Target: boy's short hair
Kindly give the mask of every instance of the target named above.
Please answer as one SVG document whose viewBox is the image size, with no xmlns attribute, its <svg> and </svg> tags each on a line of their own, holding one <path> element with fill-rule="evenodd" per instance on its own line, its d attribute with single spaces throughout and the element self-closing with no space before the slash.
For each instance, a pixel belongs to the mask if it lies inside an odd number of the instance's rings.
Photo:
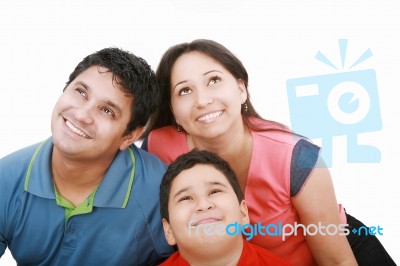
<svg viewBox="0 0 400 266">
<path fill-rule="evenodd" d="M 244 195 L 242 191 L 238 180 L 236 175 L 228 163 L 216 154 L 205 150 L 194 149 L 189 152 L 181 155 L 173 162 L 169 166 L 164 176 L 160 185 L 160 205 L 161 217 L 169 221 L 169 216 L 168 205 L 170 194 L 171 186 L 174 179 L 183 171 L 194 167 L 194 166 L 199 164 L 212 166 L 219 171 L 224 174 L 224 175 L 232 187 L 238 199 L 239 204 L 244 198 Z"/>
</svg>

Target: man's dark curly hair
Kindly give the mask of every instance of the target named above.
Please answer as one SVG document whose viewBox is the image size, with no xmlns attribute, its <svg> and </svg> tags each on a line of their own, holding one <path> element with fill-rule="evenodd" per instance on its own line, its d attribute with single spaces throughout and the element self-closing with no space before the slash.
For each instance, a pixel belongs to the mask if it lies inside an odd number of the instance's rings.
<svg viewBox="0 0 400 266">
<path fill-rule="evenodd" d="M 145 126 L 158 105 L 160 101 L 160 91 L 157 84 L 154 72 L 145 60 L 135 55 L 128 51 L 123 50 L 119 48 L 106 48 L 87 56 L 76 66 L 75 70 L 71 73 L 64 89 L 79 75 L 84 71 L 93 66 L 99 66 L 107 69 L 107 72 L 111 72 L 113 76 L 113 81 L 117 83 L 126 93 L 133 96 L 133 102 L 131 108 L 131 118 L 126 130 L 125 134 L 128 134 L 137 128 Z"/>
</svg>

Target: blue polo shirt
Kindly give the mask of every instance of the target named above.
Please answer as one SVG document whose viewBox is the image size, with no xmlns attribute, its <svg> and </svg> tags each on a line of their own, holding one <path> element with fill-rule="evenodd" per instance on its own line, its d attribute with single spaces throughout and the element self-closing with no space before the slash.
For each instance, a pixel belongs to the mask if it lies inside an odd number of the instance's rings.
<svg viewBox="0 0 400 266">
<path fill-rule="evenodd" d="M 167 243 L 164 236 L 159 209 L 159 186 L 166 167 L 157 157 L 133 146 L 126 150 L 119 152 L 97 189 L 84 203 L 78 206 L 76 211 L 68 207 L 68 203 L 55 192 L 51 171 L 51 157 L 53 145 L 50 138 L 46 141 L 20 150 L 0 159 L 0 256 L 9 248 L 18 265 L 149 265 L 154 265 L 166 258 L 174 251 Z"/>
</svg>

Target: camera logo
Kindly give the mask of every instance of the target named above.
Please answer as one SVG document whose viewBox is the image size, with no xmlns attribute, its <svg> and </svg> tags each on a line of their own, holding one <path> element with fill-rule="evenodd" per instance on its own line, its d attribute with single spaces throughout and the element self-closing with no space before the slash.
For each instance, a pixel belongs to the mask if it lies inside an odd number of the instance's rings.
<svg viewBox="0 0 400 266">
<path fill-rule="evenodd" d="M 327 166 L 331 167 L 333 150 L 332 141 L 334 136 L 347 135 L 347 163 L 379 163 L 381 158 L 380 150 L 373 146 L 358 144 L 358 138 L 357 134 L 382 130 L 382 125 L 375 69 L 350 71 L 331 74 L 290 79 L 286 82 L 292 128 L 295 132 L 310 138 L 319 138 L 322 142 L 322 156 Z M 345 66 L 347 39 L 339 39 L 339 46 L 343 70 Z M 371 50 L 367 49 L 348 69 L 352 68 L 372 56 Z M 316 59 L 338 70 L 340 70 L 325 56 L 321 52 L 317 52 Z"/>
</svg>

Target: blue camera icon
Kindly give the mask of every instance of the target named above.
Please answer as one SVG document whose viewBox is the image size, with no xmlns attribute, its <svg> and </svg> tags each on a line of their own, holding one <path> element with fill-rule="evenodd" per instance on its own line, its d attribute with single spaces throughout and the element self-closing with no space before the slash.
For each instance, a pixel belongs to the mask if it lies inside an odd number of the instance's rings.
<svg viewBox="0 0 400 266">
<path fill-rule="evenodd" d="M 357 145 L 357 134 L 360 133 L 376 131 L 382 129 L 382 125 L 377 85 L 375 70 L 364 70 L 290 79 L 286 82 L 291 120 L 291 127 L 295 132 L 310 138 L 318 138 L 322 139 L 322 155 L 327 165 L 330 166 L 332 162 L 332 139 L 334 136 L 347 135 L 347 158 L 348 162 L 354 162 L 375 163 L 380 161 L 380 151 L 373 146 Z"/>
</svg>

